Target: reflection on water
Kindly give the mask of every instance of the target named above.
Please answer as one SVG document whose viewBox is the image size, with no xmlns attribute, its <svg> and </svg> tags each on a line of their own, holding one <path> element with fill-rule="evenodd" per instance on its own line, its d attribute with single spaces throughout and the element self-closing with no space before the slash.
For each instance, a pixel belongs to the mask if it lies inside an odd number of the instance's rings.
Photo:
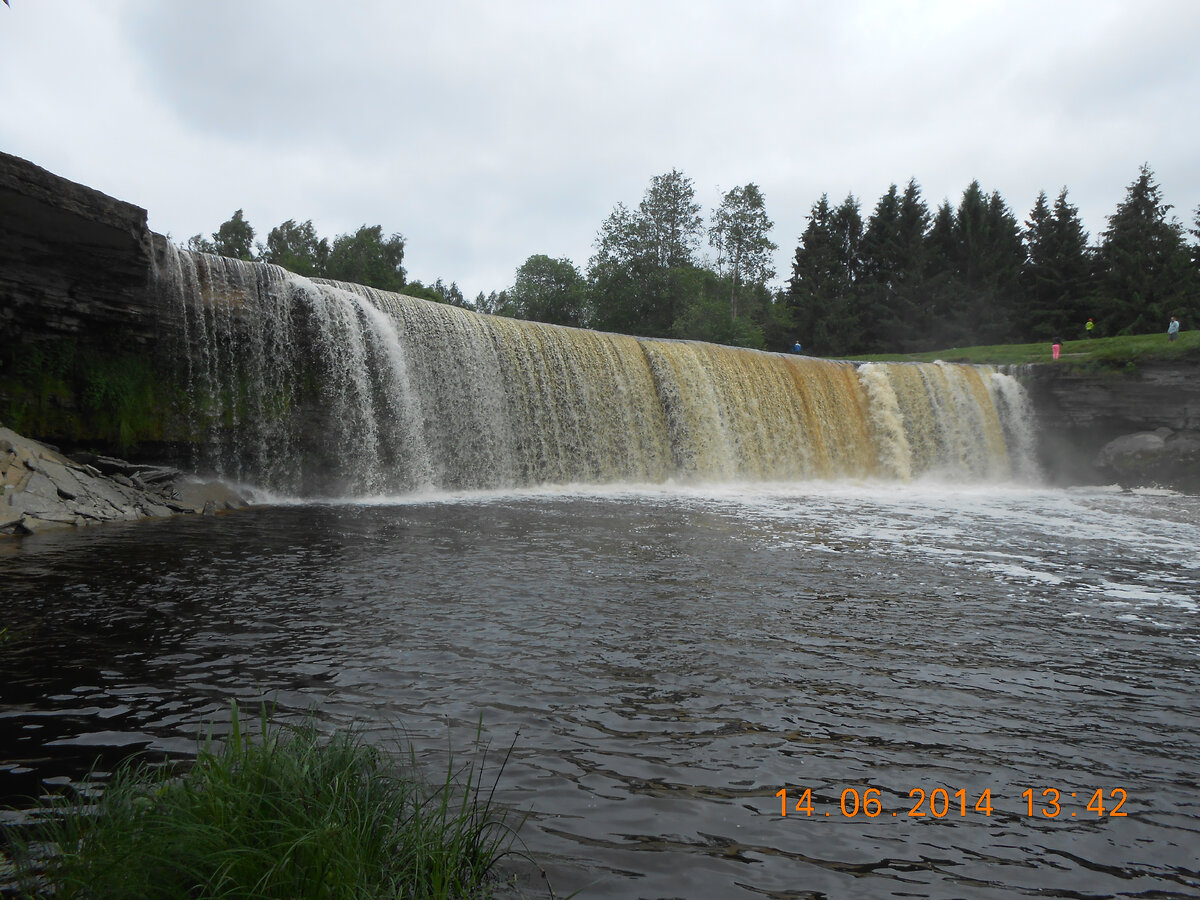
<svg viewBox="0 0 1200 900">
<path fill-rule="evenodd" d="M 494 745 L 517 744 L 500 789 L 505 802 L 534 810 L 523 836 L 561 891 L 582 888 L 584 897 L 820 897 L 1195 896 L 1200 890 L 1200 748 L 1199 499 L 1167 493 L 794 485 L 732 489 L 488 495 L 375 505 L 290 507 L 25 539 L 0 545 L 6 640 L 0 660 L 0 797 L 11 803 L 137 749 L 189 752 L 201 724 L 221 717 L 227 698 L 275 697 L 286 710 L 316 706 L 330 723 L 359 722 L 383 736 L 399 723 L 430 758 L 471 743 L 478 721 Z M 918 794 L 965 792 L 944 817 L 908 815 Z M 849 789 L 880 800 L 880 816 L 844 815 Z M 781 817 L 778 791 L 786 786 L 792 804 L 811 788 L 812 810 Z M 1059 816 L 1043 816 L 1051 788 L 1058 790 Z M 1102 788 L 1106 816 L 1085 808 Z M 1124 790 L 1126 817 L 1106 815 Z M 991 816 L 973 808 L 990 791 Z"/>
</svg>

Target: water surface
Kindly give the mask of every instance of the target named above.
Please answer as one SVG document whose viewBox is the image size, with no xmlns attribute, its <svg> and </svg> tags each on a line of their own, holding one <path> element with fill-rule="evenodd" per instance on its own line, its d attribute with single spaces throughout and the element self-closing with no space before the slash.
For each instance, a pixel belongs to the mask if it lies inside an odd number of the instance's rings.
<svg viewBox="0 0 1200 900">
<path fill-rule="evenodd" d="M 502 801 L 534 812 L 522 835 L 561 893 L 582 888 L 583 898 L 1199 896 L 1200 646 L 1200 498 L 1146 491 L 795 484 L 723 488 L 529 492 L 289 507 L 32 537 L 0 544 L 0 580 L 8 637 L 0 657 L 0 798 L 12 805 L 137 750 L 189 753 L 200 726 L 222 716 L 229 698 L 274 698 L 285 711 L 315 707 L 330 724 L 360 723 L 382 741 L 398 722 L 435 765 L 449 745 L 468 750 L 478 722 L 495 748 L 517 743 L 499 787 Z M 911 816 L 914 789 L 969 797 L 967 814 Z M 793 802 L 810 788 L 814 813 L 779 814 L 782 787 Z M 842 812 L 871 788 L 881 815 Z M 1046 789 L 1059 790 L 1059 816 L 1045 817 Z M 1105 815 L 1085 809 L 1102 789 Z M 973 808 L 990 791 L 992 815 Z M 1110 817 L 1120 792 L 1126 817 Z"/>
</svg>

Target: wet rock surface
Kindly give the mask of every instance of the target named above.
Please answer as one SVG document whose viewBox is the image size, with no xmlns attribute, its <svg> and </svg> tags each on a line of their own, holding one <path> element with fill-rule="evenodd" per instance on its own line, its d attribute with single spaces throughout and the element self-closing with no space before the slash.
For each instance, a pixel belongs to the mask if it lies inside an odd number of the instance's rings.
<svg viewBox="0 0 1200 900">
<path fill-rule="evenodd" d="M 1149 362 L 1130 373 L 1065 371 L 1042 364 L 1021 376 L 1036 410 L 1039 450 L 1042 466 L 1054 479 L 1068 484 L 1117 482 L 1126 486 L 1163 486 L 1188 491 L 1200 490 L 1200 462 L 1193 447 L 1200 429 L 1200 360 L 1190 358 L 1172 362 Z"/>
<path fill-rule="evenodd" d="M 1200 490 L 1200 431 L 1190 430 L 1177 431 L 1164 427 L 1151 431 L 1138 432 L 1121 436 L 1107 443 L 1097 455 L 1096 466 L 1122 484 L 1130 486 L 1158 484 L 1193 491 Z"/>
<path fill-rule="evenodd" d="M 0 426 L 0 536 L 30 534 L 54 528 L 81 527 L 113 521 L 130 521 L 183 514 L 210 514 L 248 507 L 248 500 L 222 482 L 199 480 L 173 468 L 133 464 L 110 457 L 82 454 L 73 459 L 46 445 L 24 437 Z"/>
</svg>

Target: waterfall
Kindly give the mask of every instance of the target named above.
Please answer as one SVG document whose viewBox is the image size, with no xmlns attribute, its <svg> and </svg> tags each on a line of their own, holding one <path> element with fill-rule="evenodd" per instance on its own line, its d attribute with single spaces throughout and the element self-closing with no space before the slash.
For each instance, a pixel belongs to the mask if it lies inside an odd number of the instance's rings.
<svg viewBox="0 0 1200 900">
<path fill-rule="evenodd" d="M 270 266 L 169 249 L 156 274 L 159 296 L 179 325 L 183 416 L 193 464 L 231 478 L 298 495 L 358 495 L 575 483 L 949 477 L 958 480 L 1002 480 L 1035 475 L 1030 411 L 1018 381 L 994 368 L 936 363 L 856 363 L 808 358 L 685 341 L 638 338 L 501 318 L 355 285 L 307 279 Z"/>
</svg>

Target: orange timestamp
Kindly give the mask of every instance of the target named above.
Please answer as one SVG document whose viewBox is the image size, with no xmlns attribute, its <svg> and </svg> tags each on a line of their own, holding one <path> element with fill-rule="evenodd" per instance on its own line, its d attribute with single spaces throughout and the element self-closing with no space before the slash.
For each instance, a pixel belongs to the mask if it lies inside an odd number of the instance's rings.
<svg viewBox="0 0 1200 900">
<path fill-rule="evenodd" d="M 909 791 L 910 806 L 896 810 L 886 810 L 880 789 L 848 787 L 841 792 L 839 805 L 823 813 L 824 818 L 838 813 L 845 818 L 858 817 L 875 818 L 890 813 L 890 817 L 922 818 L 927 817 L 939 819 L 956 816 L 965 817 L 976 813 L 990 818 L 993 812 L 992 789 L 985 789 L 977 795 L 964 789 L 935 788 L 929 791 L 919 787 Z M 1089 796 L 1081 815 L 1094 814 L 1097 818 L 1128 816 L 1122 809 L 1128 798 L 1124 788 L 1112 788 L 1106 793 L 1104 787 L 1090 791 L 1062 791 L 1056 788 L 1045 788 L 1038 793 L 1032 788 L 1027 788 L 1020 795 L 1025 802 L 1024 815 L 1041 818 L 1078 817 L 1081 811 L 1069 808 Z M 787 787 L 775 793 L 781 803 L 781 816 L 787 817 L 788 813 L 823 816 L 814 801 L 811 787 L 802 791 L 790 809 Z"/>
</svg>

